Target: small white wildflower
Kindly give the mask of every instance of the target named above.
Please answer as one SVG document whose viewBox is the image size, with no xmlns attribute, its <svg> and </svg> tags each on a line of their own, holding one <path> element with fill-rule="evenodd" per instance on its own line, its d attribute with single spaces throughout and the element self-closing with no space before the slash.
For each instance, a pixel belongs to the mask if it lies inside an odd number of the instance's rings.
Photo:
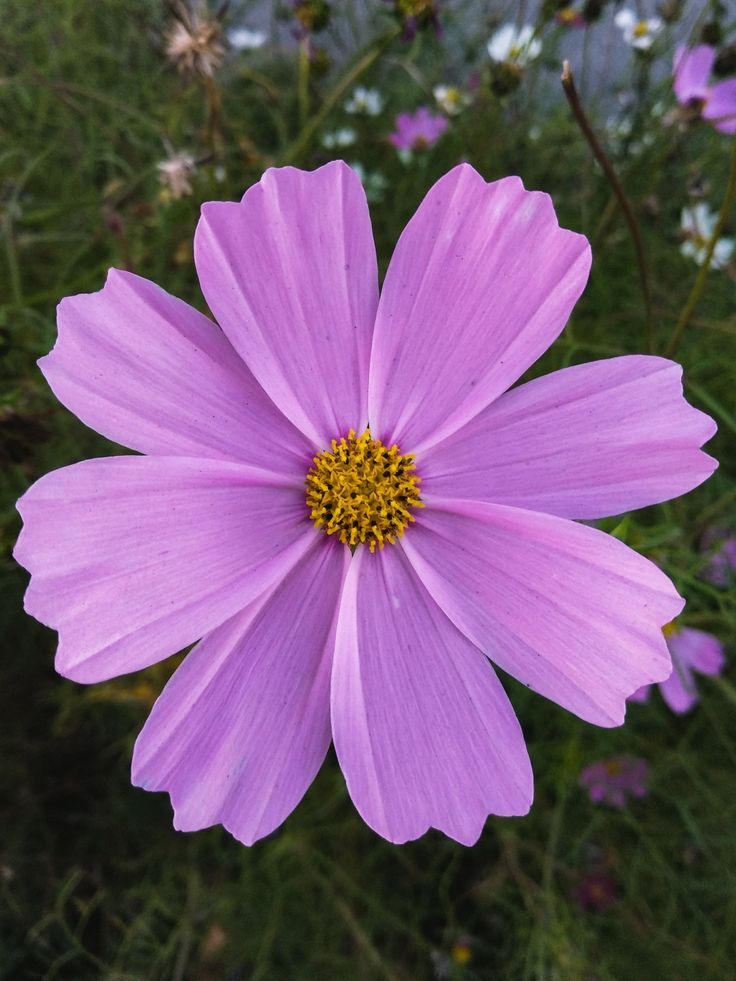
<svg viewBox="0 0 736 981">
<path fill-rule="evenodd" d="M 231 29 L 227 34 L 227 39 L 231 47 L 238 51 L 253 50 L 262 47 L 265 43 L 267 39 L 266 32 L 241 27 Z"/>
<path fill-rule="evenodd" d="M 353 91 L 349 99 L 345 102 L 344 107 L 348 113 L 375 116 L 379 115 L 383 108 L 383 100 L 378 90 L 364 87 L 358 85 Z"/>
<path fill-rule="evenodd" d="M 324 134 L 322 141 L 322 145 L 328 149 L 344 148 L 352 145 L 356 142 L 357 134 L 355 130 L 349 127 L 344 127 L 332 132 Z"/>
<path fill-rule="evenodd" d="M 517 29 L 513 24 L 507 23 L 498 29 L 488 43 L 487 47 L 488 55 L 497 62 L 512 62 L 523 67 L 538 57 L 542 50 L 542 42 L 534 36 L 534 28 L 530 25 L 525 25 Z"/>
<path fill-rule="evenodd" d="M 714 232 L 717 221 L 717 215 L 711 212 L 705 203 L 700 203 L 683 209 L 681 215 L 681 232 L 684 237 L 680 250 L 683 255 L 693 259 L 698 265 L 702 265 L 705 259 L 708 244 Z M 716 243 L 711 261 L 711 267 L 715 269 L 722 269 L 727 266 L 733 255 L 736 244 L 732 238 L 719 238 Z"/>
<path fill-rule="evenodd" d="M 657 17 L 646 19 L 640 19 L 632 10 L 624 9 L 615 14 L 615 25 L 622 31 L 624 41 L 638 50 L 646 51 L 650 49 L 656 38 L 663 28 L 663 21 Z"/>
<path fill-rule="evenodd" d="M 196 171 L 196 161 L 192 155 L 185 153 L 178 153 L 157 164 L 160 181 L 172 199 L 179 199 L 192 193 L 192 185 L 191 180 Z"/>
<path fill-rule="evenodd" d="M 439 108 L 447 115 L 457 115 L 466 106 L 470 104 L 471 100 L 469 94 L 454 86 L 439 85 L 434 87 L 433 92 L 434 97 Z"/>
</svg>

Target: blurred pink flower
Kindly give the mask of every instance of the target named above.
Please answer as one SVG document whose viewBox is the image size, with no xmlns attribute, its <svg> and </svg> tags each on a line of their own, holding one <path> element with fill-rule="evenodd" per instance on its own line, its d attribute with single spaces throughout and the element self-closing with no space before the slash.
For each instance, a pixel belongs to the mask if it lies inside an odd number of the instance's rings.
<svg viewBox="0 0 736 981">
<path fill-rule="evenodd" d="M 594 912 L 598 913 L 606 911 L 617 903 L 619 899 L 619 889 L 616 880 L 607 872 L 601 870 L 588 873 L 576 883 L 572 890 L 572 895 L 580 908 L 586 912 Z"/>
<path fill-rule="evenodd" d="M 648 765 L 645 760 L 639 758 L 613 757 L 595 762 L 584 769 L 581 773 L 579 779 L 580 786 L 587 790 L 591 801 L 596 804 L 604 803 L 617 808 L 624 808 L 628 797 L 641 798 L 647 795 Z"/>
<path fill-rule="evenodd" d="M 531 768 L 519 722 L 490 662 L 590 723 L 620 726 L 631 691 L 669 676 L 672 665 L 660 627 L 679 613 L 684 602 L 663 572 L 618 540 L 572 519 L 593 519 L 666 500 L 703 482 L 716 463 L 697 448 L 715 432 L 712 420 L 684 402 L 679 365 L 657 357 L 627 356 L 565 368 L 508 390 L 559 336 L 587 280 L 591 253 L 585 237 L 559 227 L 551 199 L 511 177 L 488 184 L 470 165 L 457 166 L 434 185 L 400 237 L 379 294 L 376 256 L 365 195 L 358 176 L 339 160 L 309 173 L 290 167 L 268 171 L 238 202 L 205 202 L 195 238 L 194 258 L 205 299 L 219 326 L 144 278 L 113 269 L 102 291 L 65 298 L 58 308 L 58 343 L 40 365 L 57 397 L 95 430 L 141 454 L 88 460 L 43 476 L 18 503 L 25 523 L 14 554 L 31 573 L 26 610 L 60 632 L 55 667 L 65 676 L 85 684 L 140 670 L 198 641 L 166 686 L 135 744 L 133 783 L 171 794 L 177 829 L 193 830 L 219 824 L 249 844 L 278 828 L 306 792 L 333 741 L 349 792 L 366 823 L 392 842 L 412 840 L 433 826 L 466 845 L 477 841 L 488 814 L 526 814 L 534 794 Z"/>
<path fill-rule="evenodd" d="M 445 116 L 431 113 L 427 107 L 421 107 L 413 113 L 402 113 L 397 116 L 395 122 L 395 131 L 388 138 L 394 147 L 400 150 L 409 150 L 424 149 L 432 146 L 446 130 L 449 122 Z"/>
<path fill-rule="evenodd" d="M 695 109 L 702 118 L 712 123 L 718 131 L 728 134 L 736 134 L 736 77 L 716 84 L 708 84 L 716 54 L 715 48 L 705 45 L 700 45 L 690 49 L 680 45 L 676 50 L 673 67 L 674 79 L 674 92 L 678 102 L 689 109 Z"/>
<path fill-rule="evenodd" d="M 698 701 L 699 697 L 695 683 L 694 672 L 710 676 L 717 676 L 722 672 L 725 662 L 723 646 L 717 637 L 707 632 L 670 623 L 663 630 L 673 662 L 673 671 L 669 678 L 659 683 L 658 687 L 666 703 L 674 713 L 683 714 L 689 711 Z M 647 685 L 639 689 L 630 697 L 629 701 L 644 702 L 648 700 L 652 686 Z"/>
<path fill-rule="evenodd" d="M 702 576 L 712 584 L 720 588 L 727 588 L 733 582 L 736 572 L 736 538 L 722 529 L 710 529 L 703 537 L 702 546 L 711 551 L 706 565 L 702 572 Z"/>
</svg>

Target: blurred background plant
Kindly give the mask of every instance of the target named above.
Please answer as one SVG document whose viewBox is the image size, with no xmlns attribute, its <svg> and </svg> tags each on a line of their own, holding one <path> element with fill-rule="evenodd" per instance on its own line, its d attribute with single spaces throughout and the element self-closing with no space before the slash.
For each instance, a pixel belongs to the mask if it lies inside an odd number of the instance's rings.
<svg viewBox="0 0 736 981">
<path fill-rule="evenodd" d="M 706 100 L 736 73 L 736 10 L 725 2 L 482 2 L 478 0 L 295 0 L 291 3 L 110 0 L 94 5 L 72 0 L 5 0 L 0 41 L 0 277 L 0 397 L 2 636 L 2 798 L 0 976 L 10 978 L 536 978 L 731 978 L 736 955 L 734 653 L 734 554 L 736 337 L 731 117 Z M 58 406 L 34 364 L 54 344 L 54 305 L 63 295 L 100 289 L 109 265 L 137 271 L 203 309 L 192 262 L 192 235 L 202 200 L 236 198 L 272 164 L 312 167 L 338 156 L 348 159 L 366 184 L 383 271 L 401 229 L 433 181 L 459 160 L 469 160 L 488 179 L 519 173 L 527 187 L 551 193 L 562 224 L 589 235 L 595 252 L 591 281 L 567 328 L 533 373 L 646 348 L 681 359 L 688 398 L 717 418 L 719 433 L 709 449 L 722 463 L 712 480 L 685 498 L 602 525 L 662 565 L 689 601 L 680 625 L 711 634 L 725 653 L 725 666 L 697 677 L 697 703 L 675 715 L 660 697 L 632 705 L 625 728 L 599 731 L 507 682 L 528 740 L 536 774 L 536 806 L 525 820 L 490 820 L 481 842 L 469 851 L 435 833 L 398 849 L 375 837 L 354 813 L 333 757 L 283 830 L 249 851 L 218 828 L 185 837 L 172 830 L 168 799 L 129 787 L 129 758 L 135 735 L 173 666 L 172 662 L 87 690 L 53 675 L 55 636 L 21 612 L 26 578 L 9 557 L 19 526 L 13 501 L 41 472 L 115 449 Z M 561 59 L 570 58 L 582 107 L 626 194 L 645 261 L 650 296 L 644 299 L 632 239 L 609 176 L 595 160 L 559 88 Z M 706 96 L 681 98 L 673 92 L 672 64 L 677 44 L 714 48 Z M 621 806 L 605 806 L 606 796 L 632 765 L 639 776 Z M 590 795 L 590 766 L 602 790 Z"/>
</svg>

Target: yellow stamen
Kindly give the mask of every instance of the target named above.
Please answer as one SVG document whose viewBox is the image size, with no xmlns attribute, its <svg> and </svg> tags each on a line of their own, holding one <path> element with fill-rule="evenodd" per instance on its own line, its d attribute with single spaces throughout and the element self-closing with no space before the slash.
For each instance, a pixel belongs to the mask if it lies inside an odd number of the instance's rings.
<svg viewBox="0 0 736 981">
<path fill-rule="evenodd" d="M 647 21 L 643 20 L 637 23 L 634 28 L 633 31 L 634 36 L 638 38 L 646 36 L 649 32 L 649 25 Z"/>
<path fill-rule="evenodd" d="M 379 440 L 371 439 L 369 428 L 358 438 L 352 428 L 346 437 L 331 442 L 332 449 L 323 451 L 314 458 L 314 465 L 306 476 L 307 493 L 306 502 L 316 527 L 321 528 L 329 535 L 336 534 L 341 542 L 352 547 L 366 543 L 371 552 L 403 536 L 404 530 L 415 518 L 410 511 L 424 506 L 419 496 L 420 478 L 416 474 L 413 454 L 401 454 L 396 444 L 387 449 Z"/>
<path fill-rule="evenodd" d="M 671 621 L 663 626 L 662 631 L 665 638 L 668 638 L 675 635 L 679 632 L 680 628 L 676 621 Z"/>
</svg>

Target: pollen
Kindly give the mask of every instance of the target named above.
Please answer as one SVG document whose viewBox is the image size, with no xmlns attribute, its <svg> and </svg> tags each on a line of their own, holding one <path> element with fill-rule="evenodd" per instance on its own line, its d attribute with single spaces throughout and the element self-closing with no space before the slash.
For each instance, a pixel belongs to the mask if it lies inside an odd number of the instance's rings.
<svg viewBox="0 0 736 981">
<path fill-rule="evenodd" d="M 368 429 L 358 438 L 352 428 L 346 437 L 331 442 L 331 450 L 325 450 L 316 456 L 306 478 L 307 495 L 306 502 L 315 525 L 330 535 L 337 535 L 340 542 L 352 547 L 365 543 L 373 553 L 377 545 L 381 550 L 386 543 L 392 544 L 401 537 L 409 524 L 415 521 L 413 510 L 424 506 L 419 495 L 420 478 L 417 474 L 413 454 L 401 454 L 397 446 L 385 447 L 381 441 L 372 438 Z"/>
</svg>

